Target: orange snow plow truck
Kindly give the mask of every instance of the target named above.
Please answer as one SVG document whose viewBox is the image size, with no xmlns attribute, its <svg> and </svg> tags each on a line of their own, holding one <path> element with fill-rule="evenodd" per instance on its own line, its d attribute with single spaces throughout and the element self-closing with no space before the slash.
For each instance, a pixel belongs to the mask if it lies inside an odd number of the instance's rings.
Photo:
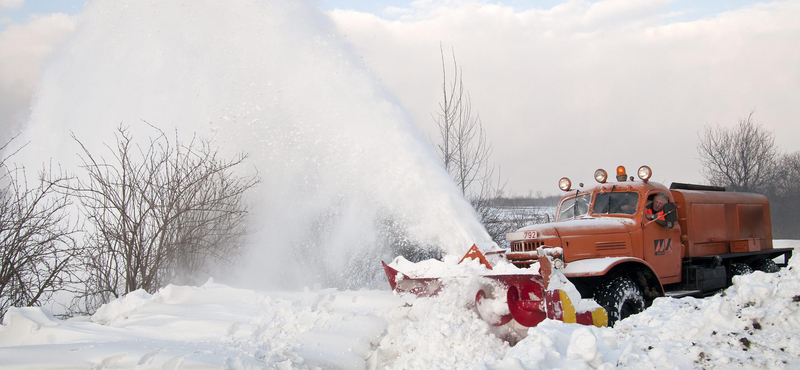
<svg viewBox="0 0 800 370">
<path fill-rule="evenodd" d="M 480 308 L 488 293 L 482 290 L 476 294 L 476 306 L 483 317 L 498 326 L 513 321 L 523 326 L 534 326 L 546 318 L 600 326 L 609 325 L 643 310 L 657 297 L 705 296 L 730 286 L 733 276 L 754 271 L 776 272 L 779 266 L 772 260 L 782 255 L 784 263 L 791 257 L 792 248 L 773 249 L 769 201 L 765 196 L 751 193 L 726 192 L 725 188 L 672 182 L 670 188 L 650 180 L 652 170 L 644 165 L 637 170 L 638 180 L 627 174 L 623 165 L 616 168 L 616 181 L 609 183 L 607 171 L 599 169 L 594 173 L 597 185 L 575 189 L 568 177 L 559 180 L 559 187 L 566 193 L 558 204 L 554 222 L 528 226 L 506 235 L 511 248 L 482 253 L 474 246 L 466 256 L 478 259 L 491 270 L 488 260 L 497 256 L 519 268 L 519 273 L 488 274 L 484 276 L 504 288 L 507 309 L 492 316 L 483 313 Z M 424 295 L 435 295 L 442 286 L 440 279 L 410 277 L 383 263 L 392 289 Z M 561 289 L 548 288 L 548 282 L 555 271 L 571 283 L 583 299 L 592 299 L 603 309 L 579 309 Z"/>
</svg>

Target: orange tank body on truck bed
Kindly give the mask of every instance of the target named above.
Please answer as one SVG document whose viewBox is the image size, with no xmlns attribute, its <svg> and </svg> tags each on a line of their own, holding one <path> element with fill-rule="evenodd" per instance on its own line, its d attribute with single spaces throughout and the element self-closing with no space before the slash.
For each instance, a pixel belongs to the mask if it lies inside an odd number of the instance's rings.
<svg viewBox="0 0 800 370">
<path fill-rule="evenodd" d="M 683 233 L 682 241 L 685 246 L 683 253 L 684 258 L 716 255 L 741 252 L 753 252 L 772 249 L 772 236 L 769 203 L 767 197 L 759 194 L 690 190 L 671 190 L 677 206 L 678 220 Z"/>
</svg>

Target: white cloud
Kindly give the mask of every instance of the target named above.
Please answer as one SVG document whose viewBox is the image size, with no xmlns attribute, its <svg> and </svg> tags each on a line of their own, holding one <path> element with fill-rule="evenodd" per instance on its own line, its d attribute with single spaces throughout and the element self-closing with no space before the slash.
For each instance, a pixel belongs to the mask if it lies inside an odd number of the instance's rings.
<svg viewBox="0 0 800 370">
<path fill-rule="evenodd" d="M 388 7 L 383 10 L 383 14 L 388 16 L 393 17 L 412 14 L 414 9 L 398 7 L 391 6 L 389 7 Z"/>
<path fill-rule="evenodd" d="M 430 114 L 437 106 L 441 72 L 439 44 L 454 48 L 463 72 L 464 82 L 494 144 L 494 157 L 513 191 L 524 193 L 529 189 L 555 193 L 557 179 L 565 175 L 588 182 L 594 169 L 601 167 L 652 165 L 655 181 L 702 181 L 696 149 L 697 133 L 706 124 L 730 125 L 756 107 L 756 120 L 777 133 L 778 143 L 785 151 L 800 151 L 799 104 L 800 82 L 800 1 L 795 0 L 754 5 L 692 22 L 673 22 L 675 9 L 663 10 L 666 1 L 609 0 L 593 3 L 578 0 L 564 2 L 552 8 L 517 11 L 509 7 L 477 3 L 425 1 L 413 4 L 414 12 L 393 21 L 354 11 L 332 11 L 332 18 L 362 52 L 363 60 L 399 97 L 426 132 L 434 133 Z"/>
<path fill-rule="evenodd" d="M 25 0 L 0 0 L 0 10 L 7 9 L 19 8 L 20 7 L 25 3 Z"/>
<path fill-rule="evenodd" d="M 587 22 L 592 23 L 598 23 L 631 19 L 641 19 L 642 17 L 651 15 L 665 5 L 673 0 L 607 0 L 597 2 L 590 5 L 585 14 Z"/>
<path fill-rule="evenodd" d="M 0 142 L 4 142 L 9 139 L 13 132 L 17 130 L 27 117 L 31 100 L 35 87 L 39 80 L 41 70 L 46 61 L 74 30 L 75 22 L 73 18 L 62 14 L 54 14 L 46 16 L 38 17 L 24 24 L 10 24 L 4 31 L 0 32 L 0 98 Z"/>
</svg>

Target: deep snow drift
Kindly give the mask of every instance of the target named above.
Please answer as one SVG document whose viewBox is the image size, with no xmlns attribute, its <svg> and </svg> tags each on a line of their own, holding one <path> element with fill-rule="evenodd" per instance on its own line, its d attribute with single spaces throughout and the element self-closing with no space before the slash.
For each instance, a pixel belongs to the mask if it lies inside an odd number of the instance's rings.
<svg viewBox="0 0 800 370">
<path fill-rule="evenodd" d="M 239 170 L 249 174 L 256 170 L 263 182 L 251 192 L 248 202 L 253 213 L 251 251 L 243 260 L 249 268 L 238 268 L 244 283 L 259 287 L 323 283 L 327 286 L 365 286 L 381 270 L 377 260 L 393 258 L 397 253 L 388 251 L 390 245 L 438 246 L 451 253 L 462 255 L 473 243 L 492 244 L 489 237 L 437 158 L 428 137 L 418 130 L 405 111 L 344 42 L 329 17 L 311 3 L 293 0 L 244 0 L 232 2 L 185 0 L 148 2 L 125 0 L 87 2 L 73 35 L 45 69 L 33 103 L 31 117 L 16 145 L 31 143 L 14 158 L 33 170 L 50 160 L 77 174 L 78 145 L 69 138 L 72 132 L 97 156 L 106 155 L 117 125 L 128 125 L 138 143 L 158 133 L 141 120 L 154 124 L 172 136 L 174 129 L 186 141 L 195 133 L 212 139 L 226 156 L 242 150 L 252 156 Z"/>
<path fill-rule="evenodd" d="M 451 287 L 434 299 L 399 296 L 386 291 L 341 291 L 330 289 L 296 292 L 267 292 L 237 289 L 209 282 L 200 287 L 169 286 L 152 295 L 138 291 L 102 307 L 95 315 L 62 321 L 40 308 L 14 308 L 8 312 L 0 329 L 0 363 L 5 368 L 97 368 L 360 369 L 485 369 L 490 370 L 553 369 L 795 369 L 800 367 L 800 258 L 793 258 L 788 267 L 773 275 L 760 272 L 734 278 L 734 285 L 722 293 L 708 298 L 657 299 L 652 307 L 619 323 L 615 328 L 596 328 L 547 320 L 527 332 L 527 336 L 513 346 L 498 338 L 501 333 L 484 322 L 466 305 L 475 295 L 468 285 Z"/>
</svg>

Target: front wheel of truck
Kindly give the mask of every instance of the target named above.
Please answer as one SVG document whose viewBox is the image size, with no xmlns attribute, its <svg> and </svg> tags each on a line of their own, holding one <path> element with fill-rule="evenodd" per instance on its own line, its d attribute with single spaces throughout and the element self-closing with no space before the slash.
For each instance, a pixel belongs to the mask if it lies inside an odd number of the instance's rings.
<svg viewBox="0 0 800 370">
<path fill-rule="evenodd" d="M 614 326 L 617 321 L 624 319 L 634 314 L 641 312 L 645 309 L 645 299 L 640 289 L 635 283 L 625 276 L 618 276 L 603 283 L 595 290 L 594 297 L 595 301 L 600 305 L 605 308 L 608 314 L 608 322 L 609 326 Z"/>
</svg>

